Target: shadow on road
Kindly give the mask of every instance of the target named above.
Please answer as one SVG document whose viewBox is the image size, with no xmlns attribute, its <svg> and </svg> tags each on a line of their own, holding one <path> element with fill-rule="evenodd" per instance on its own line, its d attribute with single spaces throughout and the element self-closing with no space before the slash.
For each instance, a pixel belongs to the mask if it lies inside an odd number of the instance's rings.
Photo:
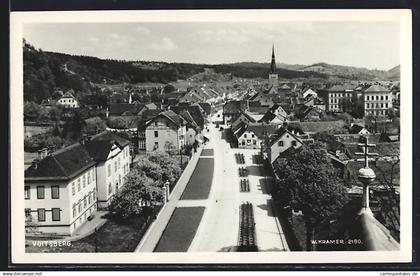
<svg viewBox="0 0 420 276">
<path fill-rule="evenodd" d="M 232 132 L 230 128 L 222 130 L 221 137 L 221 139 L 225 140 L 226 142 L 230 144 L 231 148 L 237 148 L 238 146 L 235 138 L 234 137 Z"/>
<path fill-rule="evenodd" d="M 267 203 L 265 204 L 263 204 L 257 205 L 257 207 L 265 211 L 267 211 L 267 216 L 272 217 L 274 217 L 274 215 L 273 211 L 271 207 L 271 200 L 269 199 L 267 199 Z"/>
</svg>

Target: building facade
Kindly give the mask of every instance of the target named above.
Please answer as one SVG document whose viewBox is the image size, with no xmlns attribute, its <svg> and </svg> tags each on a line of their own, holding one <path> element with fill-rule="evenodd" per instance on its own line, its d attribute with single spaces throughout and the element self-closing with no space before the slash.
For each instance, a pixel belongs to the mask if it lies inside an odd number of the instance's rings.
<svg viewBox="0 0 420 276">
<path fill-rule="evenodd" d="M 353 96 L 354 87 L 350 85 L 334 85 L 334 86 L 329 89 L 328 88 L 328 92 L 327 97 L 328 95 L 327 104 L 327 111 L 332 112 L 341 112 L 343 111 L 342 106 L 342 101 L 345 100 L 351 100 Z"/>
<path fill-rule="evenodd" d="M 27 232 L 32 230 L 37 232 L 62 235 L 71 235 L 81 226 L 82 226 L 97 208 L 97 186 L 96 167 L 94 161 L 84 147 L 81 144 L 77 143 L 50 154 L 41 160 L 35 160 L 31 166 L 25 171 L 25 208 L 26 228 Z"/>
<path fill-rule="evenodd" d="M 62 105 L 69 108 L 78 108 L 79 106 L 79 104 L 77 100 L 74 96 L 72 92 L 72 90 L 68 91 L 57 101 L 57 104 Z"/>
<path fill-rule="evenodd" d="M 185 142 L 186 128 L 184 119 L 173 111 L 169 110 L 161 113 L 146 124 L 145 135 L 146 151 L 150 151 L 159 150 L 161 151 L 178 150 L 185 146 Z"/>
<path fill-rule="evenodd" d="M 366 88 L 362 90 L 362 98 L 363 102 L 362 103 L 364 112 L 364 116 L 371 114 L 377 116 L 384 116 L 388 114 L 388 109 L 393 107 L 393 101 L 392 92 L 386 88 L 382 86 L 378 85 L 371 85 Z"/>
<path fill-rule="evenodd" d="M 86 148 L 91 156 L 97 164 L 96 166 L 97 192 L 98 208 L 102 209 L 108 207 L 113 197 L 124 184 L 125 182 L 125 177 L 130 171 L 131 160 L 130 145 L 129 141 L 109 131 L 104 131 L 85 143 Z"/>
</svg>

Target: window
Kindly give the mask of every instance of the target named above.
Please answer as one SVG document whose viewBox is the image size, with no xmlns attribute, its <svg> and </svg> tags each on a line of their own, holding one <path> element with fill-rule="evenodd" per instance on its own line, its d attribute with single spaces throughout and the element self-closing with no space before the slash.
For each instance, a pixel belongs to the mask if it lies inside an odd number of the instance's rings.
<svg viewBox="0 0 420 276">
<path fill-rule="evenodd" d="M 115 161 L 114 164 L 114 171 L 117 172 L 117 161 Z"/>
<path fill-rule="evenodd" d="M 83 188 L 87 187 L 86 186 L 86 176 L 85 173 L 82 177 L 83 181 Z"/>
<path fill-rule="evenodd" d="M 85 196 L 83 200 L 83 208 L 86 208 L 87 204 L 87 196 Z"/>
<path fill-rule="evenodd" d="M 244 138 L 247 138 L 247 134 L 244 134 Z"/>
<path fill-rule="evenodd" d="M 89 185 L 91 181 L 91 177 L 90 170 L 87 174 L 87 184 Z"/>
<path fill-rule="evenodd" d="M 385 100 L 388 100 L 388 96 L 385 96 Z"/>
<path fill-rule="evenodd" d="M 52 208 L 52 221 L 60 221 L 60 209 L 58 208 Z"/>
<path fill-rule="evenodd" d="M 37 199 L 44 199 L 45 197 L 45 187 L 43 186 L 37 186 Z"/>
<path fill-rule="evenodd" d="M 253 145 L 256 145 L 256 140 L 253 140 Z"/>
<path fill-rule="evenodd" d="M 154 131 L 154 137 L 156 137 L 157 139 L 158 135 L 158 131 Z"/>
<path fill-rule="evenodd" d="M 283 147 L 284 146 L 284 142 L 283 141 L 279 141 L 278 143 L 278 147 L 279 146 Z"/>
<path fill-rule="evenodd" d="M 78 191 L 79 193 L 81 189 L 80 177 L 77 182 L 79 183 L 77 183 Z"/>
<path fill-rule="evenodd" d="M 112 192 L 112 187 L 111 183 L 109 183 L 108 188 L 108 194 L 111 194 Z"/>
<path fill-rule="evenodd" d="M 242 144 L 244 147 L 245 143 L 245 140 L 242 140 Z"/>
<path fill-rule="evenodd" d="M 43 222 L 46 221 L 45 213 L 45 209 L 43 208 L 39 209 L 37 209 L 38 216 L 38 220 L 39 222 Z"/>
<path fill-rule="evenodd" d="M 90 172 L 92 172 L 92 180 L 94 183 L 95 179 L 95 170 L 94 169 Z"/>
<path fill-rule="evenodd" d="M 158 122 L 156 120 L 155 122 L 155 126 L 158 126 Z"/>
<path fill-rule="evenodd" d="M 90 205 L 92 203 L 91 192 L 88 197 L 88 204 Z"/>
<path fill-rule="evenodd" d="M 51 193 L 52 199 L 59 199 L 59 186 L 51 186 Z"/>
<path fill-rule="evenodd" d="M 159 144 L 160 143 L 156 142 L 155 143 L 154 149 L 158 149 L 159 148 Z"/>
<path fill-rule="evenodd" d="M 72 187 L 72 194 L 74 197 L 75 193 L 75 184 L 73 181 L 71 185 Z"/>
<path fill-rule="evenodd" d="M 78 212 L 81 213 L 82 211 L 82 205 L 80 200 L 79 199 L 78 208 Z"/>
<path fill-rule="evenodd" d="M 111 176 L 111 164 L 108 164 L 108 176 Z"/>
<path fill-rule="evenodd" d="M 31 216 L 31 209 L 29 208 L 25 208 L 25 218 L 27 218 Z"/>
<path fill-rule="evenodd" d="M 25 195 L 25 199 L 30 199 L 30 186 L 25 186 L 24 189 Z"/>
<path fill-rule="evenodd" d="M 255 135 L 253 134 L 250 136 L 253 138 L 255 138 Z"/>
<path fill-rule="evenodd" d="M 74 203 L 73 205 L 73 209 L 72 207 L 73 211 L 73 218 L 76 217 L 77 213 L 76 205 Z"/>
<path fill-rule="evenodd" d="M 120 164 L 121 166 L 120 158 L 118 158 L 118 168 L 122 168 L 121 167 Z"/>
<path fill-rule="evenodd" d="M 297 142 L 296 141 L 292 141 L 292 146 L 296 146 L 297 144 Z"/>
</svg>

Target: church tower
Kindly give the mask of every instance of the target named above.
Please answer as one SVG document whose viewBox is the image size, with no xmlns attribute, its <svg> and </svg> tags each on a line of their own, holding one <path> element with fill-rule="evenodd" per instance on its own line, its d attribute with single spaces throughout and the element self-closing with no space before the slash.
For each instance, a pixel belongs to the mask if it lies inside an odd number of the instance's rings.
<svg viewBox="0 0 420 276">
<path fill-rule="evenodd" d="M 278 85 L 278 75 L 276 72 L 276 65 L 274 49 L 274 44 L 272 47 L 272 52 L 271 63 L 269 77 L 269 86 L 272 86 L 277 87 Z"/>
</svg>

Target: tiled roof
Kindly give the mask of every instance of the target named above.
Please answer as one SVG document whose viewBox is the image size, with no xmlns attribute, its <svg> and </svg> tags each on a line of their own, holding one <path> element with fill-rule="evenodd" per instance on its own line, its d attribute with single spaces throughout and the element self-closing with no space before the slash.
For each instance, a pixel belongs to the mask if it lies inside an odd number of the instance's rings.
<svg viewBox="0 0 420 276">
<path fill-rule="evenodd" d="M 72 89 L 71 89 L 66 92 L 65 93 L 61 98 L 75 98 L 73 94 L 74 94 L 74 90 Z"/>
<path fill-rule="evenodd" d="M 196 124 L 202 128 L 204 127 L 204 120 L 203 116 L 201 112 L 201 107 L 198 105 L 179 105 L 177 106 L 171 106 L 170 109 L 174 112 L 178 114 L 182 115 L 181 112 L 184 111 L 188 111 L 190 115 L 196 123 Z"/>
<path fill-rule="evenodd" d="M 376 85 L 371 85 L 366 88 L 363 89 L 363 92 L 389 92 L 391 91 L 387 88 L 383 86 L 379 85 L 374 84 Z"/>
<path fill-rule="evenodd" d="M 204 102 L 200 102 L 198 103 L 207 115 L 210 115 L 211 111 L 211 105 L 208 103 Z"/>
<path fill-rule="evenodd" d="M 163 117 L 167 119 L 175 125 L 175 126 L 180 127 L 186 121 L 182 117 L 171 110 L 167 110 L 160 113 L 160 114 L 149 121 L 148 121 L 146 125 L 148 125 L 152 122 L 157 118 L 159 117 Z"/>
<path fill-rule="evenodd" d="M 86 148 L 91 156 L 95 161 L 102 161 L 106 160 L 110 152 L 111 148 L 114 143 L 121 149 L 125 148 L 131 142 L 124 138 L 123 138 L 112 132 L 108 131 L 104 131 L 92 137 L 90 141 L 86 143 Z"/>
<path fill-rule="evenodd" d="M 119 103 L 112 103 L 111 102 L 109 112 L 110 110 L 110 115 L 118 116 L 125 115 L 137 115 L 141 110 L 144 106 L 143 104 L 139 104 Z"/>
<path fill-rule="evenodd" d="M 241 112 L 237 114 L 232 118 L 231 123 L 235 122 L 239 117 L 243 115 L 244 116 L 250 121 L 248 122 L 255 123 L 256 121 L 256 120 L 246 112 Z"/>
<path fill-rule="evenodd" d="M 48 180 L 69 180 L 75 177 L 85 170 L 95 165 L 94 160 L 90 156 L 87 150 L 79 143 L 77 143 L 57 151 L 49 155 L 38 162 L 36 166 L 32 165 L 25 171 L 25 181 Z"/>
<path fill-rule="evenodd" d="M 247 109 L 247 102 L 245 101 L 229 101 L 231 102 L 227 102 L 223 107 L 223 113 L 238 113 Z"/>
<path fill-rule="evenodd" d="M 332 92 L 336 92 L 353 91 L 355 88 L 355 86 L 351 84 L 343 84 L 341 85 L 333 85 L 330 89 L 329 87 L 328 91 Z"/>
<path fill-rule="evenodd" d="M 270 147 L 274 145 L 280 137 L 287 133 L 297 140 L 298 141 L 303 144 L 302 140 L 300 138 L 293 134 L 285 128 L 283 127 L 277 129 L 276 130 L 269 138 L 269 143 Z"/>
</svg>

